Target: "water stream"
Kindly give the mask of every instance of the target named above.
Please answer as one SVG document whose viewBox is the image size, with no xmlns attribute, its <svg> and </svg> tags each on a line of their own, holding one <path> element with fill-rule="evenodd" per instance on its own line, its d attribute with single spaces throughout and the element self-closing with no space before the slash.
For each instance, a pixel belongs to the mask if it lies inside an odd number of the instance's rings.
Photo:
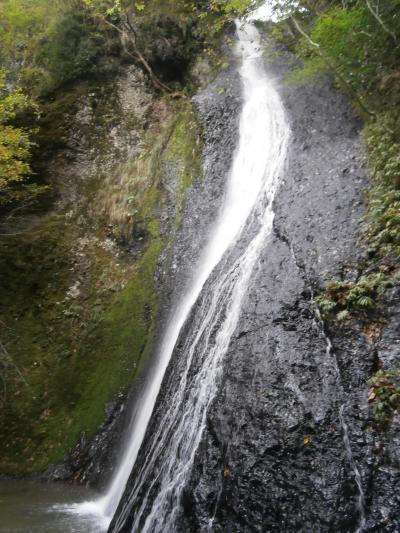
<svg viewBox="0 0 400 533">
<path fill-rule="evenodd" d="M 285 160 L 290 132 L 280 98 L 264 68 L 259 33 L 252 24 L 237 25 L 238 42 L 237 50 L 243 60 L 240 70 L 243 85 L 244 103 L 241 116 L 239 145 L 229 179 L 225 202 L 211 239 L 202 256 L 192 289 L 185 297 L 166 332 L 159 367 L 146 399 L 140 427 L 135 430 L 129 445 L 130 450 L 107 496 L 101 503 L 107 513 L 112 512 L 123 491 L 147 427 L 165 371 L 184 324 L 196 304 L 184 337 L 180 339 L 179 353 L 184 355 L 177 370 L 179 379 L 172 378 L 165 386 L 162 421 L 153 434 L 143 462 L 135 473 L 135 482 L 113 528 L 117 532 L 123 527 L 133 507 L 135 519 L 131 527 L 132 531 L 173 531 L 179 514 L 182 491 L 190 473 L 193 460 L 205 426 L 207 411 L 215 396 L 221 376 L 223 361 L 239 318 L 242 302 L 245 297 L 253 269 L 272 229 L 273 216 L 272 203 Z"/>
<path fill-rule="evenodd" d="M 345 405 L 344 403 L 340 408 L 339 413 L 339 418 L 343 435 L 343 440 L 348 460 L 354 473 L 354 477 L 358 492 L 357 505 L 359 513 L 359 525 L 355 533 L 363 533 L 366 523 L 365 502 L 365 498 L 360 470 L 354 459 L 349 436 L 348 427 L 344 417 Z"/>
</svg>

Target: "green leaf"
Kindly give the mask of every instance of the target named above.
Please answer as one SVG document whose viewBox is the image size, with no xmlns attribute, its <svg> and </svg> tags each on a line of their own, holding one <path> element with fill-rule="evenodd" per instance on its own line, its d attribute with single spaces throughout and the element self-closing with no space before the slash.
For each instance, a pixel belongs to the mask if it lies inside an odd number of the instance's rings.
<svg viewBox="0 0 400 533">
<path fill-rule="evenodd" d="M 342 322 L 346 320 L 349 316 L 350 315 L 348 310 L 343 310 L 338 313 L 337 312 L 336 318 L 338 322 Z"/>
</svg>

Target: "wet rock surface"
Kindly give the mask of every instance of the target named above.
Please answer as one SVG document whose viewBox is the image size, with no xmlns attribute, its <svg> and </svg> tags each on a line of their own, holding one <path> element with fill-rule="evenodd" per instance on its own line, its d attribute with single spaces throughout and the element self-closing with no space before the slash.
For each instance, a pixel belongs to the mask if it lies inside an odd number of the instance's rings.
<svg viewBox="0 0 400 533">
<path fill-rule="evenodd" d="M 345 100 L 326 78 L 313 86 L 291 87 L 281 84 L 280 89 L 292 128 L 292 137 L 287 166 L 275 203 L 274 232 L 266 246 L 251 284 L 238 328 L 226 359 L 222 385 L 207 419 L 207 427 L 197 454 L 190 482 L 186 488 L 179 531 L 199 531 L 209 527 L 215 531 L 356 531 L 360 526 L 370 531 L 396 531 L 399 527 L 399 504 L 396 494 L 399 484 L 395 423 L 388 437 L 379 437 L 372 431 L 367 399 L 367 381 L 375 369 L 376 349 L 370 339 L 349 327 L 328 326 L 320 321 L 311 302 L 313 292 L 328 277 L 342 275 L 344 266 L 354 264 L 358 258 L 357 241 L 359 220 L 363 213 L 363 192 L 366 186 L 357 124 Z M 392 323 L 387 335 L 390 339 L 383 349 L 392 358 L 396 334 Z M 280 80 L 285 73 L 282 65 L 275 65 L 272 71 Z"/>
<path fill-rule="evenodd" d="M 357 277 L 361 253 L 357 246 L 360 219 L 364 211 L 364 194 L 367 184 L 358 134 L 359 126 L 346 99 L 338 93 L 327 77 L 312 85 L 289 87 L 282 82 L 291 59 L 284 58 L 273 66 L 265 65 L 279 85 L 292 130 L 288 161 L 274 205 L 275 217 L 274 228 L 253 275 L 239 323 L 224 363 L 224 371 L 218 394 L 208 414 L 206 428 L 196 455 L 190 480 L 185 487 L 177 530 L 182 531 L 346 531 L 398 531 L 399 526 L 398 422 L 395 418 L 388 435 L 379 435 L 373 429 L 370 409 L 367 403 L 368 379 L 377 368 L 377 357 L 391 366 L 398 357 L 398 301 L 393 293 L 387 316 L 388 325 L 378 346 L 372 337 L 362 333 L 359 324 L 335 325 L 322 322 L 312 303 L 313 296 L 329 277 Z M 171 309 L 188 282 L 188 273 L 195 263 L 223 194 L 223 179 L 229 169 L 235 144 L 240 97 L 235 72 L 225 73 L 194 100 L 204 124 L 205 158 L 205 182 L 195 181 L 189 193 L 184 219 L 172 253 L 172 273 L 167 275 L 164 304 L 161 314 L 160 332 Z M 177 349 L 167 372 L 152 422 L 128 486 L 132 486 L 152 440 L 153 428 L 162 423 L 163 406 L 186 355 Z M 129 518 L 123 526 L 110 530 L 130 531 Z M 127 492 L 121 505 L 121 510 L 129 497 Z"/>
<path fill-rule="evenodd" d="M 191 274 L 195 268 L 201 252 L 208 239 L 210 230 L 217 216 L 223 198 L 226 175 L 230 168 L 234 154 L 238 136 L 238 117 L 241 103 L 240 86 L 238 82 L 236 68 L 220 74 L 215 80 L 193 98 L 193 105 L 203 130 L 203 175 L 194 180 L 186 195 L 184 213 L 176 235 L 165 255 L 170 255 L 170 270 L 162 274 L 164 295 L 159 327 L 161 331 L 165 321 L 185 290 L 191 279 Z"/>
<path fill-rule="evenodd" d="M 177 527 L 178 531 L 354 531 L 397 531 L 399 518 L 396 488 L 399 482 L 396 443 L 396 421 L 387 437 L 376 435 L 367 401 L 367 381 L 377 367 L 377 348 L 372 337 L 361 332 L 359 324 L 338 326 L 323 322 L 312 303 L 313 294 L 322 287 L 326 278 L 357 276 L 359 222 L 364 211 L 363 198 L 367 185 L 358 135 L 359 126 L 345 98 L 336 91 L 329 79 L 323 79 L 311 86 L 289 87 L 281 83 L 287 67 L 283 61 L 267 68 L 276 79 L 293 129 L 288 161 L 274 205 L 275 215 L 274 229 L 254 272 L 237 329 L 226 357 L 219 392 L 208 413 L 206 427 L 196 454 L 190 480 L 185 486 Z M 174 382 L 179 377 L 185 355 L 178 347 L 167 372 L 149 432 L 128 486 L 132 486 L 152 439 L 152 429 L 163 422 L 163 402 L 167 402 Z M 393 319 L 380 349 L 389 358 L 397 356 L 394 302 Z M 111 531 L 130 531 L 129 517 L 124 525 L 112 523 Z M 129 489 L 120 510 L 128 500 Z"/>
<path fill-rule="evenodd" d="M 195 181 L 188 191 L 184 216 L 170 253 L 172 254 L 171 269 L 165 276 L 164 293 L 159 322 L 159 343 L 161 339 L 163 329 L 175 306 L 179 304 L 179 299 L 191 281 L 190 275 L 196 267 L 202 249 L 209 236 L 209 232 L 213 222 L 218 214 L 225 190 L 226 176 L 230 169 L 238 138 L 238 123 L 241 104 L 241 90 L 236 67 L 223 72 L 210 84 L 193 98 L 194 107 L 203 126 L 203 176 L 201 180 Z M 165 391 L 162 389 L 156 404 L 157 420 L 152 420 L 152 427 L 156 428 L 162 417 Z M 139 468 L 152 438 L 152 428 L 147 434 L 135 467 Z M 182 354 L 173 353 L 173 362 L 169 366 L 165 380 L 169 381 L 169 375 L 176 371 L 175 362 L 183 363 Z M 134 470 L 127 485 L 129 486 L 134 482 L 137 471 Z M 128 490 L 121 501 L 121 509 L 130 495 Z M 127 522 L 125 531 L 130 531 L 130 526 Z M 110 527 L 112 531 L 115 526 L 114 521 Z M 157 356 L 157 349 L 153 357 Z"/>
</svg>

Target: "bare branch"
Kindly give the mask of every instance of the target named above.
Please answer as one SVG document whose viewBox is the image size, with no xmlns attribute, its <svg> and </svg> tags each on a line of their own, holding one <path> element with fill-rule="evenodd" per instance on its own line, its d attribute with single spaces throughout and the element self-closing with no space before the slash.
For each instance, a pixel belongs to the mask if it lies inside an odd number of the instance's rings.
<svg viewBox="0 0 400 533">
<path fill-rule="evenodd" d="M 381 26 L 384 30 L 387 33 L 391 36 L 395 43 L 397 43 L 397 38 L 395 34 L 388 28 L 380 16 L 377 10 L 375 11 L 372 7 L 369 1 L 370 0 L 366 0 L 366 4 L 368 8 L 371 13 Z"/>
<path fill-rule="evenodd" d="M 136 31 L 134 28 L 129 16 L 128 12 L 126 12 L 126 22 L 131 32 L 136 44 L 137 36 Z"/>
<path fill-rule="evenodd" d="M 320 49 L 320 47 L 319 43 L 314 42 L 306 32 L 302 29 L 297 20 L 294 16 L 292 16 L 290 17 L 294 24 L 296 28 L 302 36 L 306 38 L 306 39 L 312 46 L 317 48 Z"/>
<path fill-rule="evenodd" d="M 154 86 L 163 92 L 167 93 L 174 97 L 178 96 L 183 97 L 185 96 L 181 93 L 175 93 L 157 77 L 151 67 L 138 48 L 136 42 L 136 33 L 129 19 L 127 17 L 127 23 L 128 27 L 132 32 L 132 37 L 126 30 L 122 29 L 110 21 L 105 17 L 97 12 L 95 16 L 101 20 L 101 21 L 115 30 L 127 41 L 133 46 L 133 54 L 128 50 L 125 51 L 134 59 L 138 60 L 142 65 L 148 74 Z"/>
<path fill-rule="evenodd" d="M 3 365 L 3 366 L 6 371 L 10 365 L 14 370 L 22 382 L 30 389 L 30 385 L 29 384 L 9 354 L 7 350 L 1 341 L 0 342 L 0 361 Z"/>
<path fill-rule="evenodd" d="M 298 22 L 294 16 L 290 17 L 299 33 L 307 40 L 309 44 L 318 50 L 318 54 L 329 69 L 333 71 L 341 83 L 344 87 L 351 95 L 356 101 L 362 110 L 366 112 L 369 115 L 375 117 L 375 113 L 369 110 L 362 101 L 358 94 L 354 90 L 338 70 L 334 64 L 326 54 L 322 51 L 319 43 L 314 42 L 308 34 L 303 30 Z"/>
</svg>

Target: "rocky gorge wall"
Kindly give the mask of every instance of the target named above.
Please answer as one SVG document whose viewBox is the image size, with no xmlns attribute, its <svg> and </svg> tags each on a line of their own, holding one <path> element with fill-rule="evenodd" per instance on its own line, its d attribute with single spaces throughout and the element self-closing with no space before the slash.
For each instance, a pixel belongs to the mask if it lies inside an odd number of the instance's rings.
<svg viewBox="0 0 400 533">
<path fill-rule="evenodd" d="M 63 479 L 79 477 L 95 453 L 91 441 L 102 422 L 106 428 L 120 411 L 129 386 L 145 365 L 151 349 L 166 271 L 173 269 L 171 251 L 186 202 L 186 192 L 191 183 L 201 184 L 201 171 L 198 160 L 202 145 L 199 127 L 189 101 L 174 102 L 155 95 L 140 69 L 126 64 L 118 75 L 101 80 L 82 81 L 60 90 L 46 106 L 42 116 L 39 137 L 41 145 L 40 169 L 55 185 L 56 196 L 52 209 L 44 215 L 33 217 L 21 233 L 7 240 L 0 257 L 2 298 L 0 312 L 5 328 L 1 339 L 25 380 L 10 371 L 7 394 L 1 407 L 1 474 L 11 475 L 37 472 L 58 461 L 79 442 L 62 466 L 47 470 L 45 477 Z M 98 465 L 91 482 L 99 481 L 100 469 Z M 107 446 L 104 454 L 112 454 Z"/>
<path fill-rule="evenodd" d="M 0 401 L 1 447 L 0 476 L 25 475 L 44 471 L 44 479 L 60 480 L 73 479 L 94 485 L 105 484 L 118 460 L 122 428 L 127 428 L 126 405 L 132 406 L 151 361 L 151 354 L 167 316 L 182 291 L 206 235 L 206 229 L 220 199 L 222 177 L 216 159 L 231 159 L 235 144 L 222 146 L 223 156 L 211 156 L 215 181 L 205 184 L 201 167 L 202 125 L 187 94 L 215 77 L 216 58 L 202 47 L 204 33 L 191 9 L 183 2 L 156 2 L 137 17 L 138 35 L 143 53 L 159 77 L 178 91 L 175 99 L 159 93 L 122 45 L 108 58 L 106 50 L 100 61 L 111 68 L 64 85 L 43 98 L 37 135 L 38 148 L 33 162 L 37 173 L 52 186 L 52 194 L 44 208 L 26 218 L 2 246 L 0 256 L 0 319 L 5 326 L 1 339 L 7 351 L 7 393 Z M 220 85 L 212 89 L 219 106 L 220 129 L 226 126 L 221 102 L 227 103 L 231 94 L 222 95 Z M 230 134 L 233 139 L 237 128 L 232 125 Z"/>
<path fill-rule="evenodd" d="M 275 216 L 274 229 L 254 273 L 238 326 L 225 360 L 221 385 L 207 417 L 207 422 L 181 502 L 177 531 L 199 531 L 210 528 L 214 531 L 395 531 L 399 528 L 397 425 L 396 416 L 388 433 L 380 433 L 376 428 L 368 401 L 368 379 L 387 358 L 398 358 L 396 321 L 398 296 L 395 288 L 389 296 L 386 333 L 381 337 L 376 324 L 353 319 L 341 324 L 323 321 L 314 300 L 328 279 L 335 276 L 345 280 L 357 280 L 361 274 L 364 253 L 358 242 L 368 183 L 359 136 L 359 125 L 346 98 L 338 92 L 329 78 L 323 78 L 314 84 L 287 86 L 284 80 L 293 63 L 288 55 L 266 63 L 266 70 L 275 78 L 290 121 L 292 137 L 287 164 L 274 205 Z M 154 428 L 163 423 L 163 405 L 177 381 L 185 355 L 178 344 L 166 376 L 145 441 L 120 508 L 121 512 L 151 444 Z M 205 151 L 215 149 L 214 116 L 206 112 L 208 128 L 205 135 Z M 135 505 L 123 526 L 115 520 L 109 530 L 128 531 L 135 512 Z M 205 103 L 204 92 L 199 101 Z"/>
<path fill-rule="evenodd" d="M 22 263 L 15 263 L 18 275 L 41 263 L 36 254 L 47 258 L 39 268 L 34 267 L 26 287 L 14 303 L 16 282 L 13 271 L 2 279 L 7 297 L 0 318 L 14 328 L 6 344 L 31 383 L 33 392 L 20 382 L 10 392 L 11 406 L 3 421 L 1 473 L 10 474 L 33 472 L 48 467 L 44 479 L 77 481 L 104 488 L 121 458 L 132 409 L 140 407 L 140 393 L 169 315 L 190 282 L 190 274 L 217 214 L 237 141 L 241 97 L 235 63 L 210 82 L 209 66 L 202 64 L 207 74 L 204 86 L 193 99 L 172 100 L 155 97 L 138 68 L 130 66 L 109 83 L 77 85 L 78 94 L 69 112 L 68 92 L 59 96 L 64 100 L 60 131 L 48 130 L 55 156 L 50 158 L 47 171 L 60 178 L 60 197 L 54 212 L 37 226 L 44 246 L 33 253 L 32 237 L 15 240 L 15 249 L 26 250 Z M 366 323 L 355 318 L 339 324 L 322 320 L 313 300 L 328 279 L 356 280 L 361 276 L 364 252 L 357 244 L 368 184 L 359 135 L 359 125 L 347 101 L 327 78 L 300 86 L 287 86 L 284 80 L 293 63 L 289 55 L 265 64 L 268 73 L 275 78 L 293 131 L 287 167 L 274 203 L 274 230 L 256 270 L 227 356 L 220 390 L 207 418 L 207 425 L 183 499 L 179 525 L 180 531 L 200 531 L 212 522 L 214 531 L 355 531 L 362 525 L 366 530 L 391 531 L 399 530 L 398 415 L 385 434 L 376 430 L 368 400 L 368 380 L 379 367 L 393 367 L 399 359 L 399 292 L 394 286 L 379 320 Z M 162 389 L 153 423 L 161 423 L 164 394 Z M 50 126 L 59 111 L 54 107 L 44 119 Z M 153 435 L 150 427 L 141 456 L 142 460 Z M 179 366 L 185 356 L 177 351 L 171 364 Z M 173 379 L 171 365 L 165 379 Z"/>
<path fill-rule="evenodd" d="M 314 85 L 289 86 L 282 82 L 292 61 L 288 57 L 265 65 L 270 74 L 276 78 L 292 128 L 292 139 L 286 170 L 274 203 L 274 232 L 264 251 L 243 307 L 240 322 L 226 358 L 222 384 L 207 419 L 207 428 L 196 456 L 190 483 L 186 486 L 180 530 L 199 531 L 211 522 L 213 531 L 294 531 L 396 531 L 399 527 L 399 480 L 397 435 L 398 415 L 387 435 L 376 430 L 368 400 L 368 380 L 380 365 L 385 366 L 385 356 L 398 359 L 397 288 L 389 296 L 386 331 L 381 339 L 374 332 L 374 324 L 362 325 L 355 320 L 342 325 L 322 322 L 312 298 L 330 277 L 352 280 L 359 278 L 363 252 L 357 244 L 367 185 L 366 173 L 358 133 L 359 126 L 346 99 L 336 90 L 329 79 L 322 79 Z"/>
<path fill-rule="evenodd" d="M 140 373 L 132 382 L 127 395 L 122 395 L 107 408 L 107 417 L 93 439 L 79 442 L 62 463 L 44 473 L 46 479 L 68 479 L 79 471 L 79 480 L 92 486 L 104 487 L 117 467 L 124 452 L 125 443 L 131 430 L 130 420 L 140 405 L 141 392 L 158 356 L 158 348 L 167 322 L 185 290 L 190 285 L 192 273 L 216 216 L 224 193 L 224 181 L 232 162 L 238 135 L 238 117 L 240 105 L 240 88 L 236 78 L 236 67 L 234 66 L 220 74 L 194 97 L 191 104 L 201 131 L 201 155 L 202 169 L 201 174 L 191 174 L 184 192 L 184 202 L 182 206 L 176 194 L 179 189 L 178 175 L 182 175 L 182 160 L 168 161 L 159 171 L 160 181 L 168 198 L 161 219 L 166 237 L 165 244 L 154 273 L 160 297 L 154 328 L 152 348 Z M 194 146 L 187 143 L 187 125 L 183 123 L 182 139 L 191 154 Z M 176 221 L 177 210 L 181 206 L 182 211 L 178 213 L 179 224 L 172 224 L 173 232 L 168 234 L 171 228 L 167 221 Z M 185 169 L 193 173 L 193 167 Z"/>
</svg>

